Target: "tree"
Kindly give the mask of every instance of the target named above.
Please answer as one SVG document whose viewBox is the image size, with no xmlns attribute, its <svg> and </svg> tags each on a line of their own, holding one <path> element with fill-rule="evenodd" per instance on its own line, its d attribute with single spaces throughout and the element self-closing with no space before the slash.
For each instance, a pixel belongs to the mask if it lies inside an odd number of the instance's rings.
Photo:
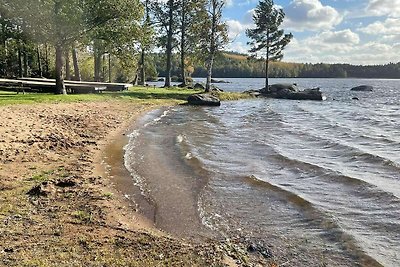
<svg viewBox="0 0 400 267">
<path fill-rule="evenodd" d="M 152 9 L 154 14 L 155 22 L 158 27 L 160 36 L 159 38 L 159 42 L 162 47 L 165 47 L 166 60 L 165 79 L 165 87 L 171 87 L 171 78 L 173 54 L 173 50 L 175 47 L 175 37 L 177 26 L 177 20 L 178 16 L 179 4 L 178 0 L 168 0 L 166 3 L 161 1 L 154 1 L 152 4 Z"/>
<path fill-rule="evenodd" d="M 139 85 L 145 85 L 146 79 L 146 54 L 149 49 L 150 49 L 153 39 L 153 29 L 151 23 L 152 25 L 150 18 L 150 13 L 149 0 L 145 0 L 143 4 L 145 9 L 145 15 L 142 22 L 141 29 L 141 34 L 139 39 L 139 43 L 141 52 L 139 67 L 140 73 Z"/>
<path fill-rule="evenodd" d="M 226 24 L 222 20 L 222 11 L 225 4 L 225 0 L 207 0 L 203 8 L 203 12 L 199 14 L 199 18 L 203 23 L 199 25 L 197 31 L 201 37 L 199 43 L 201 54 L 205 61 L 207 72 L 206 88 L 206 92 L 209 92 L 211 88 L 211 84 L 212 72 L 214 61 L 217 53 L 226 45 L 228 41 L 227 32 L 227 28 Z"/>
<path fill-rule="evenodd" d="M 187 86 L 187 76 L 188 76 L 190 67 L 189 66 L 191 60 L 190 56 L 194 54 L 196 49 L 196 46 L 201 38 L 200 34 L 197 30 L 202 28 L 203 22 L 201 18 L 201 13 L 204 8 L 205 4 L 205 0 L 179 0 L 179 30 L 180 32 L 179 37 L 180 63 L 180 76 L 182 80 L 182 87 Z"/>
<path fill-rule="evenodd" d="M 284 34 L 284 30 L 278 28 L 283 21 L 285 15 L 282 9 L 279 9 L 274 6 L 273 0 L 261 0 L 257 6 L 254 13 L 253 18 L 256 28 L 246 30 L 246 34 L 252 41 L 248 43 L 252 46 L 249 52 L 256 56 L 258 52 L 262 51 L 265 52 L 265 79 L 266 77 L 265 85 L 268 89 L 269 63 L 271 61 L 280 61 L 283 57 L 282 51 L 291 40 L 293 36 L 290 32 L 289 34 Z"/>
<path fill-rule="evenodd" d="M 134 68 L 137 64 L 135 57 L 138 51 L 138 43 L 143 33 L 141 33 L 139 20 L 143 17 L 144 9 L 139 0 L 111 0 L 98 2 L 98 0 L 87 0 L 85 4 L 85 12 L 86 16 L 85 20 L 86 36 L 88 36 L 89 42 L 93 46 L 95 63 L 94 74 L 96 80 L 101 80 L 102 60 L 102 56 L 107 53 L 111 53 L 119 59 L 121 64 Z"/>
</svg>

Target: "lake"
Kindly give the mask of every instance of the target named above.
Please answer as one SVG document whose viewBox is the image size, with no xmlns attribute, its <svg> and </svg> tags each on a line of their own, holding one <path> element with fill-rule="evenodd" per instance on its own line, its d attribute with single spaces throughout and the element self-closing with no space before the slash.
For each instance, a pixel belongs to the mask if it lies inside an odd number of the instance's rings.
<svg viewBox="0 0 400 267">
<path fill-rule="evenodd" d="M 126 148 L 125 164 L 143 193 L 156 207 L 155 222 L 161 228 L 185 238 L 205 237 L 210 236 L 245 240 L 262 244 L 271 250 L 279 263 L 288 266 L 313 266 L 317 265 L 338 266 L 400 266 L 400 80 L 334 79 L 271 79 L 270 84 L 280 82 L 296 83 L 301 88 L 319 87 L 327 97 L 326 101 L 300 101 L 269 99 L 260 99 L 223 102 L 221 107 L 195 107 L 183 106 L 153 111 L 142 118 L 137 129 L 130 136 L 130 141 Z M 222 79 L 231 82 L 216 85 L 227 91 L 240 91 L 263 88 L 264 79 Z M 351 88 L 362 84 L 373 85 L 374 92 L 351 92 Z"/>
</svg>

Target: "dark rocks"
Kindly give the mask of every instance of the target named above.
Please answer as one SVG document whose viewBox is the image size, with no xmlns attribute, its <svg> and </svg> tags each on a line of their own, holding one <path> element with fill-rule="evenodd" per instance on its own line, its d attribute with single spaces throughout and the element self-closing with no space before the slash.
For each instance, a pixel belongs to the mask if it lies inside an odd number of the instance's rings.
<svg viewBox="0 0 400 267">
<path fill-rule="evenodd" d="M 211 83 L 229 83 L 229 82 L 222 80 L 211 79 Z"/>
<path fill-rule="evenodd" d="M 212 106 L 219 106 L 221 105 L 220 100 L 216 97 L 209 94 L 193 94 L 195 95 L 190 95 L 187 100 L 189 105 Z"/>
<path fill-rule="evenodd" d="M 271 251 L 267 248 L 266 248 L 260 244 L 256 244 L 252 243 L 247 247 L 247 251 L 250 253 L 259 253 L 265 258 L 271 258 L 272 256 L 272 255 Z"/>
<path fill-rule="evenodd" d="M 14 249 L 12 248 L 5 248 L 3 251 L 6 253 L 13 253 L 14 251 Z"/>
<path fill-rule="evenodd" d="M 353 91 L 362 91 L 364 92 L 369 91 L 373 91 L 373 87 L 368 85 L 363 85 L 355 87 L 354 87 L 350 90 Z"/>
<path fill-rule="evenodd" d="M 218 86 L 211 85 L 211 91 L 216 92 L 224 92 L 224 90 L 217 87 Z"/>
<path fill-rule="evenodd" d="M 59 187 L 65 188 L 68 187 L 73 187 L 77 185 L 76 181 L 75 181 L 72 179 L 63 179 L 65 180 L 61 180 L 57 181 L 55 185 Z"/>
<path fill-rule="evenodd" d="M 243 92 L 244 94 L 248 94 L 253 97 L 257 97 L 261 96 L 261 94 L 260 90 L 248 90 Z"/>
<path fill-rule="evenodd" d="M 280 99 L 301 100 L 316 100 L 320 101 L 325 100 L 325 98 L 319 88 L 306 89 L 302 91 L 298 89 L 295 84 L 275 84 L 257 91 L 253 90 L 247 92 L 257 96 L 257 92 L 261 96 Z"/>
<path fill-rule="evenodd" d="M 357 97 L 353 97 L 352 100 L 359 100 L 359 98 Z"/>
<path fill-rule="evenodd" d="M 205 90 L 205 86 L 204 85 L 200 83 L 197 83 L 192 87 L 197 90 L 197 89 L 201 90 Z"/>
<path fill-rule="evenodd" d="M 35 186 L 28 191 L 27 194 L 28 195 L 34 197 L 44 197 L 48 196 L 51 192 L 48 188 L 48 182 L 46 181 L 40 184 Z"/>
</svg>

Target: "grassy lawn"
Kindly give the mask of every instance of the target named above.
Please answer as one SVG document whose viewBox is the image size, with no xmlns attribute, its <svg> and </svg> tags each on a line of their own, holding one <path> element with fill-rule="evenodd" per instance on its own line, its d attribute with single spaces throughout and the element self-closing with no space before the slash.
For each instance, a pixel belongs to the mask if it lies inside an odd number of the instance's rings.
<svg viewBox="0 0 400 267">
<path fill-rule="evenodd" d="M 118 92 L 105 92 L 97 94 L 86 94 L 64 95 L 59 95 L 43 93 L 34 93 L 18 94 L 15 92 L 0 91 L 0 105 L 21 104 L 50 103 L 86 102 L 91 101 L 118 100 L 137 101 L 151 104 L 152 103 L 158 103 L 162 101 L 171 102 L 184 102 L 190 94 L 198 93 L 199 91 L 176 88 L 169 88 L 137 87 L 131 87 L 128 91 Z"/>
<path fill-rule="evenodd" d="M 44 93 L 34 93 L 18 94 L 15 92 L 0 91 L 0 105 L 21 104 L 52 103 L 88 102 L 93 101 L 116 100 L 121 100 L 139 102 L 145 104 L 180 103 L 184 103 L 189 95 L 196 93 L 200 93 L 203 91 L 199 91 L 174 87 L 168 88 L 140 87 L 131 87 L 129 90 L 121 92 L 105 92 L 97 94 L 91 94 L 59 95 Z M 238 93 L 215 93 L 222 100 L 236 100 L 245 98 L 249 98 L 249 95 Z"/>
</svg>

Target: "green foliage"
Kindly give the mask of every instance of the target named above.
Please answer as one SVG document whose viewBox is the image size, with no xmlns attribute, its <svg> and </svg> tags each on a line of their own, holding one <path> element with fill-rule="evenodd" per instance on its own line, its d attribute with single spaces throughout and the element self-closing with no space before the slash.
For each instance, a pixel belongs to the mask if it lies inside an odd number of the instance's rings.
<svg viewBox="0 0 400 267">
<path fill-rule="evenodd" d="M 268 74 L 269 61 L 277 61 L 282 59 L 283 57 L 282 51 L 291 40 L 293 36 L 291 34 L 284 34 L 283 30 L 279 28 L 283 20 L 285 15 L 282 9 L 279 9 L 274 6 L 273 0 L 261 0 L 257 6 L 253 18 L 256 28 L 247 30 L 246 35 L 252 40 L 248 43 L 253 47 L 249 50 L 255 57 L 260 51 L 265 52 L 266 64 L 265 74 L 266 80 L 266 87 L 268 87 Z"/>
<path fill-rule="evenodd" d="M 266 53 L 266 59 L 273 61 L 281 60 L 283 56 L 282 51 L 292 38 L 292 34 L 284 34 L 283 30 L 279 28 L 283 20 L 285 15 L 282 9 L 279 9 L 274 6 L 273 0 L 261 0 L 257 6 L 253 18 L 256 28 L 247 30 L 246 34 L 252 41 L 248 43 L 252 46 L 250 52 L 256 55 L 258 52 L 263 51 Z"/>
<path fill-rule="evenodd" d="M 92 214 L 89 212 L 84 211 L 82 210 L 78 210 L 80 211 L 73 212 L 72 215 L 75 218 L 80 222 L 83 223 L 88 223 L 92 222 L 93 218 Z"/>
<path fill-rule="evenodd" d="M 32 176 L 30 180 L 37 182 L 43 182 L 49 180 L 54 173 L 54 171 L 52 170 L 48 171 L 44 171 L 39 173 Z"/>
</svg>

